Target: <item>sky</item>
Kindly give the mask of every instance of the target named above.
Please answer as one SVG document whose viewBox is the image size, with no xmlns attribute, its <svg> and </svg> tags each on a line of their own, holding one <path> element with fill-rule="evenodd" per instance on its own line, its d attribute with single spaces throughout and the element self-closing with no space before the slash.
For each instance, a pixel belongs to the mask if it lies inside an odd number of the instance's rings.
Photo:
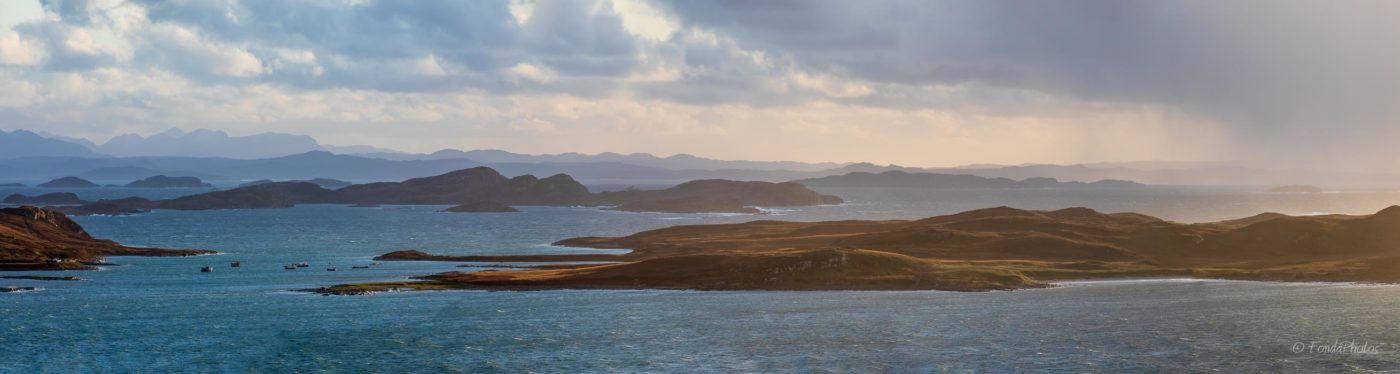
<svg viewBox="0 0 1400 374">
<path fill-rule="evenodd" d="M 553 1 L 203 0 L 0 0 L 0 130 L 22 129 L 102 141 L 124 133 L 153 134 L 170 128 L 222 130 L 235 135 L 276 132 L 312 135 L 325 144 L 363 144 L 423 153 L 439 149 L 503 149 L 522 153 L 611 152 L 687 153 L 725 159 L 872 162 L 917 166 L 1165 160 L 1242 160 L 1381 168 L 1400 159 L 1400 25 L 1400 2 L 1388 1 L 835 1 L 693 1 L 605 0 Z"/>
</svg>

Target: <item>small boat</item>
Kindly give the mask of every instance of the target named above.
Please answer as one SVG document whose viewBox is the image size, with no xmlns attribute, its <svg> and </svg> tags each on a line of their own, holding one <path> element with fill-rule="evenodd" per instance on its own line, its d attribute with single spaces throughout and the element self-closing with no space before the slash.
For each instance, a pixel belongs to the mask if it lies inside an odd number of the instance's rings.
<svg viewBox="0 0 1400 374">
<path fill-rule="evenodd" d="M 352 266 L 352 269 L 366 269 L 370 268 L 370 266 Z"/>
<path fill-rule="evenodd" d="M 231 261 L 230 267 L 236 268 L 241 267 L 241 261 L 233 261 L 232 263 Z"/>
<path fill-rule="evenodd" d="M 294 265 L 297 267 L 304 268 L 309 267 L 309 263 L 307 262 L 301 262 Z"/>
<path fill-rule="evenodd" d="M 326 271 L 337 271 L 337 268 L 335 267 L 330 267 L 326 269 L 328 270 Z"/>
<path fill-rule="evenodd" d="M 373 266 L 379 266 L 381 265 L 380 262 L 374 262 L 370 265 Z"/>
<path fill-rule="evenodd" d="M 214 270 L 213 266 L 207 265 L 202 268 L 201 267 L 201 272 L 208 273 L 213 272 Z"/>
<path fill-rule="evenodd" d="M 297 268 L 297 266 L 293 265 L 285 265 L 284 268 L 286 270 L 296 270 Z"/>
</svg>

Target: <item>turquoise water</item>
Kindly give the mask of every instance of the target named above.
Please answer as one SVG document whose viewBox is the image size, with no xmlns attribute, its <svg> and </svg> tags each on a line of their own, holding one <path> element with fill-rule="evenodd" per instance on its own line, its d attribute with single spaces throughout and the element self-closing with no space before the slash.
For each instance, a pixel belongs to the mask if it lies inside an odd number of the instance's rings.
<svg viewBox="0 0 1400 374">
<path fill-rule="evenodd" d="M 763 215 L 710 215 L 607 212 L 589 208 L 524 207 L 519 214 L 448 214 L 429 206 L 388 206 L 374 209 L 310 204 L 290 209 L 188 212 L 162 211 L 137 216 L 77 218 L 92 234 L 132 245 L 213 249 L 225 254 L 185 258 L 113 257 L 114 266 L 93 272 L 50 272 L 86 278 L 78 283 L 0 279 L 0 286 L 40 286 L 45 290 L 0 295 L 0 372 L 145 371 L 359 372 L 762 371 L 801 369 L 820 371 L 1203 371 L 1332 371 L 1395 370 L 1400 363 L 1400 286 L 1180 280 L 1080 282 L 1049 289 L 985 293 L 923 292 L 744 292 L 642 291 L 442 292 L 386 293 L 367 296 L 321 296 L 288 290 L 348 282 L 406 279 L 410 276 L 461 269 L 450 263 L 388 262 L 370 269 L 350 269 L 386 252 L 408 248 L 443 254 L 505 254 L 583 252 L 594 250 L 551 247 L 547 243 L 577 235 L 619 235 L 673 225 L 776 219 L 798 220 L 912 218 L 996 205 L 1043 209 L 1082 205 L 1108 211 L 1139 211 L 1185 222 L 1229 218 L 1270 210 L 1288 213 L 1368 213 L 1400 201 L 1392 192 L 1287 195 L 1184 189 L 1144 191 L 997 191 L 831 190 L 852 201 L 846 205 L 775 210 Z M 1294 344 L 1332 344 L 1335 340 L 1380 347 L 1378 352 L 1293 352 Z M 313 266 L 288 272 L 282 265 L 304 261 Z M 214 273 L 198 272 L 206 264 L 217 267 Z"/>
</svg>

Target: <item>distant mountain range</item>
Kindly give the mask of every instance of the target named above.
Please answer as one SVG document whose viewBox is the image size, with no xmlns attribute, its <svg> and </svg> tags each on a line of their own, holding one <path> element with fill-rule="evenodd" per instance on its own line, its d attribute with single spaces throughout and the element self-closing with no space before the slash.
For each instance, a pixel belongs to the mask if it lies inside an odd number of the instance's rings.
<svg viewBox="0 0 1400 374">
<path fill-rule="evenodd" d="M 132 134 L 121 135 L 101 144 L 85 139 L 35 133 L 21 130 L 8 134 L 0 132 L 0 145 L 18 144 L 27 146 L 0 148 L 0 160 L 30 157 L 183 157 L 249 159 L 273 158 L 319 151 L 393 161 L 426 161 L 468 159 L 481 163 L 497 164 L 528 163 L 613 163 L 676 170 L 716 170 L 817 171 L 841 167 L 844 163 L 808 163 L 789 161 L 775 161 L 717 160 L 684 154 L 662 157 L 644 153 L 621 154 L 617 153 L 604 153 L 593 155 L 570 153 L 547 155 L 527 155 L 498 150 L 477 150 L 467 151 L 448 149 L 426 154 L 408 153 L 365 145 L 338 146 L 321 144 L 311 136 L 274 133 L 264 133 L 245 136 L 230 136 L 224 132 L 204 129 L 185 132 L 176 128 L 148 136 Z"/>
<path fill-rule="evenodd" d="M 18 130 L 11 132 L 0 131 L 0 159 L 5 159 L 36 156 L 67 157 L 106 157 L 83 145 L 63 140 L 48 138 L 35 133 L 23 130 Z"/>
<path fill-rule="evenodd" d="M 480 150 L 464 151 L 452 149 L 447 149 L 428 154 L 388 153 L 374 153 L 358 154 L 362 156 L 394 160 L 424 160 L 466 158 L 485 163 L 617 163 L 677 170 L 714 170 L 727 169 L 781 171 L 818 171 L 836 168 L 849 165 L 845 163 L 808 163 L 789 161 L 752 161 L 738 160 L 734 161 L 709 159 L 686 154 L 679 154 L 667 157 L 660 157 L 645 153 L 620 154 L 608 152 L 592 155 L 571 152 L 559 154 L 541 155 L 530 155 L 513 153 L 501 150 Z"/>
<path fill-rule="evenodd" d="M 719 179 L 778 182 L 842 175 L 853 172 L 880 173 L 889 171 L 967 175 L 1018 180 L 1050 177 L 1066 182 L 1122 180 L 1155 185 L 1208 185 L 1267 186 L 1303 184 L 1337 187 L 1388 187 L 1400 185 L 1400 173 L 1366 173 L 1323 170 L 1298 170 L 1251 167 L 1236 163 L 1156 161 L 1063 165 L 1037 164 L 1013 165 L 974 165 L 946 168 L 922 168 L 864 163 L 807 163 L 787 161 L 718 160 L 683 154 L 666 157 L 635 153 L 525 155 L 499 150 L 443 150 L 426 154 L 406 153 L 368 146 L 324 146 L 309 136 L 271 133 L 235 137 L 219 131 L 199 130 L 188 132 L 173 130 L 151 136 L 123 135 L 102 144 L 80 139 L 17 130 L 0 133 L 0 181 L 42 181 L 64 176 L 78 176 L 88 180 L 128 182 L 156 175 L 197 177 L 206 181 L 295 180 L 330 178 L 359 182 L 394 181 L 434 175 L 471 167 L 488 166 L 508 175 L 549 175 L 566 173 L 591 186 L 637 186 L 658 187 L 698 179 Z"/>
</svg>

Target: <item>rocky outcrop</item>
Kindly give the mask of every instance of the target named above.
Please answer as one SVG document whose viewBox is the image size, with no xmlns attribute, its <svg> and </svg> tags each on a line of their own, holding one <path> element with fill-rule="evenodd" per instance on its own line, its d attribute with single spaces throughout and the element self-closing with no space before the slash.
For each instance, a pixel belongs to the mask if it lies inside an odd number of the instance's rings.
<svg viewBox="0 0 1400 374">
<path fill-rule="evenodd" d="M 0 270 L 29 270 L 88 269 L 103 256 L 125 255 L 146 256 L 182 256 L 215 253 L 211 251 L 126 247 L 111 241 L 93 238 L 82 227 L 62 213 L 30 206 L 0 209 Z"/>
<path fill-rule="evenodd" d="M 430 288 L 678 288 L 701 289 L 913 289 L 980 290 L 1035 287 L 1051 280 L 1157 276 L 1177 276 L 1231 279 L 1400 283 L 1400 205 L 1365 216 L 1291 216 L 1267 213 L 1243 219 L 1200 224 L 1181 224 L 1133 213 L 1106 214 L 1084 208 L 1032 211 L 1001 207 L 917 220 L 808 222 L 757 221 L 739 224 L 680 226 L 642 232 L 624 237 L 585 237 L 559 241 L 559 246 L 632 249 L 630 253 L 605 257 L 622 263 L 565 268 L 441 274 L 425 278 Z M 495 262 L 600 261 L 599 255 L 441 257 L 419 252 L 398 252 L 398 259 Z"/>
<path fill-rule="evenodd" d="M 51 193 L 34 196 L 28 196 L 20 194 L 13 194 L 6 197 L 2 202 L 6 204 L 25 205 L 74 205 L 88 203 L 80 198 L 75 194 L 67 192 L 59 192 L 57 193 Z"/>
<path fill-rule="evenodd" d="M 487 213 L 494 212 L 498 213 L 515 212 L 519 212 L 519 210 L 504 204 L 493 202 L 475 202 L 454 206 L 443 210 L 443 212 L 460 213 Z"/>
<path fill-rule="evenodd" d="M 212 185 L 205 183 L 200 179 L 195 177 L 172 177 L 161 175 L 157 175 L 129 183 L 124 187 L 139 188 L 210 188 Z"/>
<path fill-rule="evenodd" d="M 68 176 L 56 179 L 37 185 L 37 187 L 52 188 L 90 188 L 101 187 L 97 184 L 77 177 Z"/>
</svg>

